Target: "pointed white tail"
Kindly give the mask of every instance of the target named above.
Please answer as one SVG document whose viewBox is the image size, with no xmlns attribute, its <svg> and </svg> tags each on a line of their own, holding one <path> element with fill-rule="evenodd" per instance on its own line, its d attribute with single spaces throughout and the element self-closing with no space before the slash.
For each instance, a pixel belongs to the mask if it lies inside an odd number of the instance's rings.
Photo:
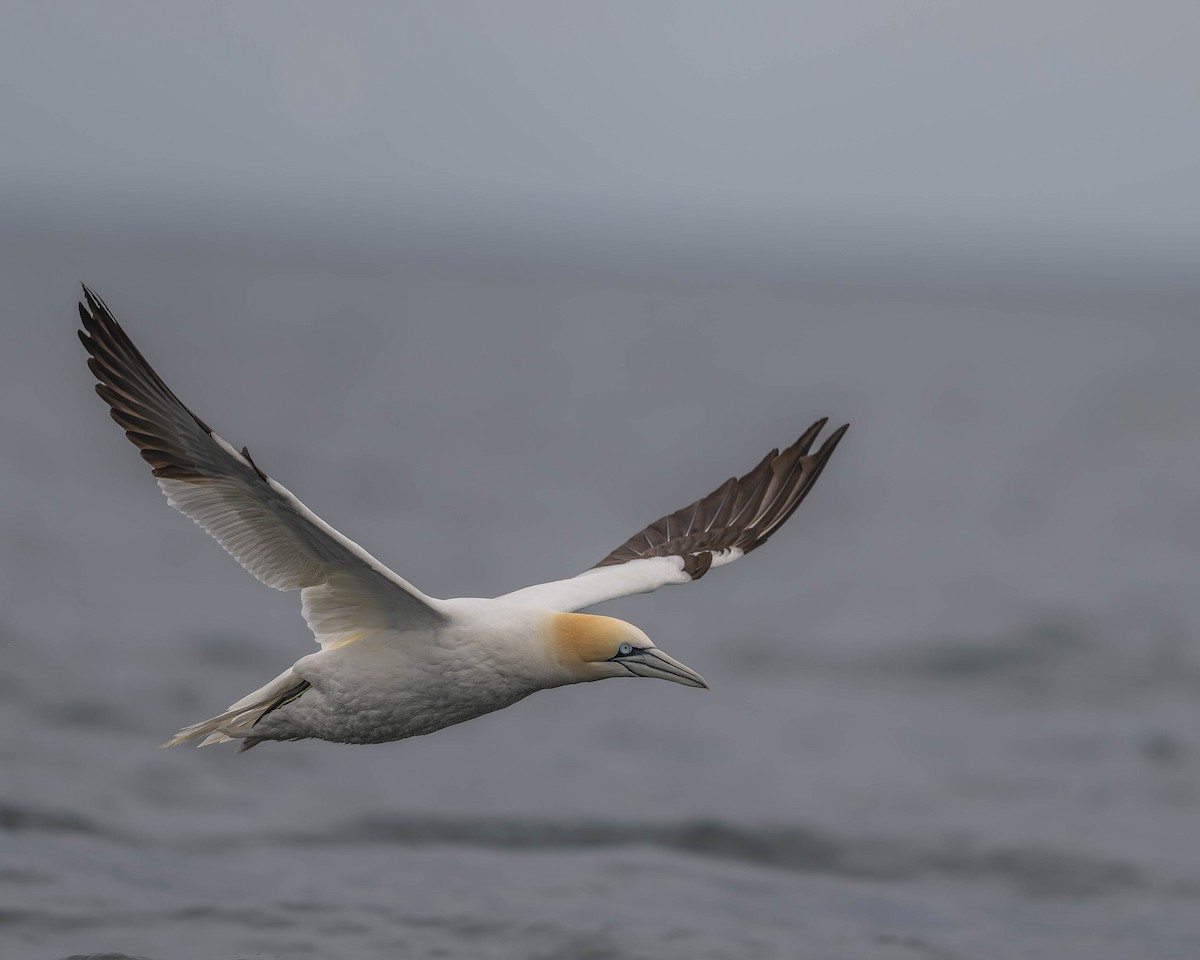
<svg viewBox="0 0 1200 960">
<path fill-rule="evenodd" d="M 160 746 L 167 748 L 204 737 L 198 747 L 251 737 L 252 728 L 267 713 L 308 689 L 309 684 L 290 668 L 268 684 L 232 705 L 227 711 L 213 718 L 184 727 L 173 737 Z"/>
</svg>

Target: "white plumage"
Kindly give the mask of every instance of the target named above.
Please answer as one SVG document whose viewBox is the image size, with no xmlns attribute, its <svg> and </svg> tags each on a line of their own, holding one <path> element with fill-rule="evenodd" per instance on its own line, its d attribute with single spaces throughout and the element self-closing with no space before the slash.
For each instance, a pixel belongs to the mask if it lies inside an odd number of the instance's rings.
<svg viewBox="0 0 1200 960">
<path fill-rule="evenodd" d="M 814 454 L 808 451 L 827 421 L 821 419 L 783 453 L 775 449 L 744 477 L 730 479 L 706 497 L 649 525 L 590 569 L 574 577 L 531 586 L 495 599 L 428 597 L 315 515 L 284 487 L 260 470 L 245 447 L 239 452 L 185 407 L 151 368 L 99 298 L 85 287 L 80 336 L 111 414 L 149 462 L 168 501 L 204 529 L 260 581 L 279 590 L 301 590 L 302 613 L 321 648 L 214 718 L 184 728 L 167 743 L 241 741 L 244 749 L 261 741 L 312 738 L 358 743 L 383 742 L 427 733 L 507 706 L 536 691 L 565 684 L 623 676 L 655 677 L 697 687 L 707 686 L 699 674 L 657 649 L 638 627 L 617 619 L 576 612 L 603 601 L 698 579 L 711 568 L 736 560 L 760 545 L 790 516 L 812 487 L 847 427 L 834 431 Z"/>
</svg>

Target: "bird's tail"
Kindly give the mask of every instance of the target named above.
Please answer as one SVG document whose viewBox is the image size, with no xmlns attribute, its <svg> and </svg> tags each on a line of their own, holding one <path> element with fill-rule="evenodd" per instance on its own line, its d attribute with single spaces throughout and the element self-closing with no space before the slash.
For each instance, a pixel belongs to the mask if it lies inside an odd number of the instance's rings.
<svg viewBox="0 0 1200 960">
<path fill-rule="evenodd" d="M 251 735 L 252 729 L 265 715 L 301 695 L 311 685 L 291 668 L 268 684 L 235 703 L 225 712 L 213 718 L 184 727 L 174 737 L 160 745 L 165 748 L 182 744 L 203 737 L 198 746 L 204 746 L 238 739 L 243 740 L 243 751 L 259 741 Z"/>
</svg>

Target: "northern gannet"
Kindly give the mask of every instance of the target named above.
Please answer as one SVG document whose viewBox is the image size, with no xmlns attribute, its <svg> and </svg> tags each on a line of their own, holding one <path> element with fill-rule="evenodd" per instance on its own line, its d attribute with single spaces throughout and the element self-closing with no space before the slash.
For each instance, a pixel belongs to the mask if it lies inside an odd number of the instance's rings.
<svg viewBox="0 0 1200 960">
<path fill-rule="evenodd" d="M 530 586 L 496 598 L 437 599 L 427 596 L 311 512 L 301 501 L 258 467 L 245 446 L 239 452 L 186 407 L 153 370 L 99 298 L 85 286 L 80 338 L 90 354 L 88 364 L 111 414 L 148 463 L 169 503 L 204 529 L 261 582 L 280 590 L 300 590 L 302 613 L 321 648 L 213 718 L 182 728 L 164 747 L 200 739 L 200 746 L 239 739 L 243 750 L 263 741 L 315 738 L 348 743 L 387 742 L 424 734 L 509 706 L 537 690 L 613 677 L 653 677 L 704 689 L 702 676 L 657 648 L 641 629 L 620 619 L 577 612 L 603 601 L 693 581 L 757 548 L 788 519 L 813 486 L 849 425 L 837 429 L 812 455 L 808 451 L 827 422 L 821 418 L 785 451 L 772 450 L 753 470 L 640 531 L 585 572 L 571 578 Z"/>
</svg>

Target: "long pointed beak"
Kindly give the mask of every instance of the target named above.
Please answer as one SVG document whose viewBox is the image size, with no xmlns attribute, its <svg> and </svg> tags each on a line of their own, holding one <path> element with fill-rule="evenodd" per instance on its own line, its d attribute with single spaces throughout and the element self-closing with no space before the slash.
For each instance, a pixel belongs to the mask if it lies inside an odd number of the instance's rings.
<svg viewBox="0 0 1200 960">
<path fill-rule="evenodd" d="M 687 666 L 656 648 L 645 648 L 635 655 L 623 657 L 618 661 L 633 673 L 639 676 L 667 680 L 689 686 L 707 689 L 708 686 L 703 677 Z"/>
</svg>

